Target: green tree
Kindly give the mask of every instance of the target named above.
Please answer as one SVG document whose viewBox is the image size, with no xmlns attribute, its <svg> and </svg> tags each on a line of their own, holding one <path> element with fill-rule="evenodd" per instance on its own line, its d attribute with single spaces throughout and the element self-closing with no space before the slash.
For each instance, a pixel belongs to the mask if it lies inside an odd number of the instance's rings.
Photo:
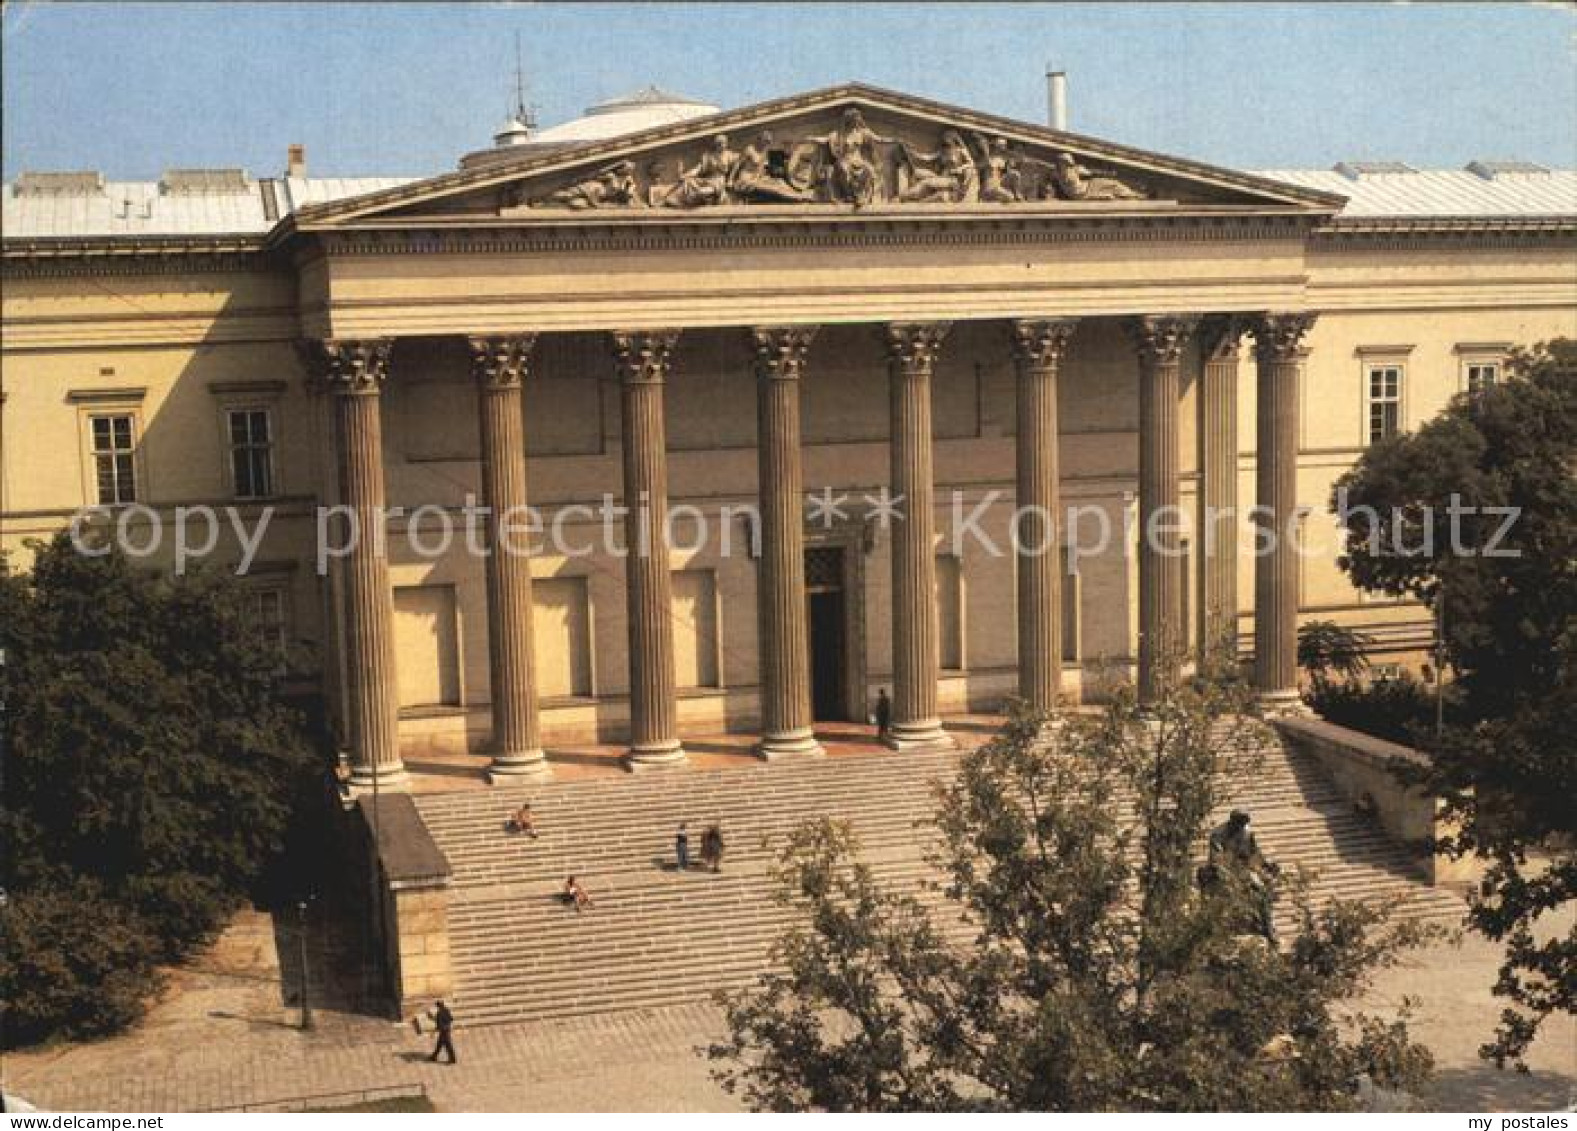
<svg viewBox="0 0 1577 1131">
<path fill-rule="evenodd" d="M 209 937 L 248 893 L 280 847 L 297 787 L 314 762 L 298 716 L 277 698 L 279 656 L 260 644 L 248 625 L 236 582 L 221 575 L 163 576 L 135 569 L 117 552 L 85 556 L 64 536 L 36 546 L 32 574 L 0 573 L 0 646 L 5 647 L 5 769 L 0 882 L 18 905 L 37 892 L 38 929 L 13 938 L 48 940 L 62 916 L 47 911 L 65 902 L 81 903 L 99 926 L 117 918 L 134 924 L 150 961 L 174 960 Z M 0 996 L 9 1001 L 21 987 L 0 984 Z M 35 953 L 7 970 L 45 961 Z"/>
<path fill-rule="evenodd" d="M 1509 381 L 1455 399 L 1444 412 L 1417 431 L 1373 446 L 1336 485 L 1332 503 L 1345 527 L 1346 553 L 1340 562 L 1359 587 L 1423 600 L 1443 623 L 1445 653 L 1456 676 L 1456 709 L 1443 735 L 1417 730 L 1413 741 L 1433 756 L 1428 782 L 1460 829 L 1443 847 L 1461 854 L 1476 853 L 1488 862 L 1486 883 L 1470 914 L 1476 929 L 1508 946 L 1496 990 L 1511 1003 L 1484 1054 L 1502 1064 L 1520 1059 L 1545 1016 L 1577 1009 L 1577 929 L 1550 934 L 1538 920 L 1577 897 L 1577 742 L 1577 504 L 1577 342 L 1562 339 L 1512 358 Z"/>
<path fill-rule="evenodd" d="M 1324 620 L 1306 622 L 1299 628 L 1297 644 L 1297 663 L 1314 682 L 1325 682 L 1333 679 L 1352 680 L 1362 675 L 1370 667 L 1366 651 L 1374 642 L 1368 634 Z"/>
<path fill-rule="evenodd" d="M 802 909 L 803 921 L 775 945 L 776 971 L 724 1000 L 731 1038 L 710 1048 L 718 1078 L 758 1110 L 1022 1110 L 1339 1109 L 1352 1106 L 1361 1073 L 1388 1087 L 1417 1087 L 1430 1068 L 1428 1052 L 1409 1040 L 1404 1020 L 1363 1019 L 1350 1009 L 1369 977 L 1419 936 L 1418 927 L 1387 924 L 1384 909 L 1344 901 L 1315 909 L 1300 876 L 1284 884 L 1297 929 L 1279 948 L 1252 933 L 1252 880 L 1233 871 L 1201 888 L 1195 870 L 1226 778 L 1253 771 L 1239 734 L 1241 702 L 1214 685 L 1180 690 L 1146 718 L 1125 700 L 1100 716 L 1015 714 L 996 739 L 963 757 L 957 778 L 938 796 L 935 861 L 946 880 L 925 899 L 893 893 L 878 883 L 847 826 L 823 819 L 800 826 L 780 855 L 780 898 Z"/>
</svg>

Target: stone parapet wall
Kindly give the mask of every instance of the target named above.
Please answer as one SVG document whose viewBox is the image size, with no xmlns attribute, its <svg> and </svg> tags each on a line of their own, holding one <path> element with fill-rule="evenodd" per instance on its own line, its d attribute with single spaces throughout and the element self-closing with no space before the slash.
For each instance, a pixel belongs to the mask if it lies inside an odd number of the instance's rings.
<svg viewBox="0 0 1577 1131">
<path fill-rule="evenodd" d="M 1435 841 L 1451 832 L 1442 812 L 1442 803 L 1405 779 L 1407 767 L 1423 769 L 1430 765 L 1426 756 L 1414 749 L 1318 719 L 1284 717 L 1271 720 L 1281 737 L 1296 750 L 1313 756 L 1352 805 L 1368 811 L 1392 838 L 1415 852 L 1416 863 L 1434 886 L 1466 886 L 1477 882 L 1482 875 L 1482 863 L 1471 857 L 1455 859 L 1434 849 Z"/>
<path fill-rule="evenodd" d="M 423 1011 L 436 1000 L 452 993 L 453 980 L 448 925 L 448 911 L 452 873 L 450 864 L 430 834 L 408 794 L 391 792 L 381 795 L 375 804 L 370 795 L 361 797 L 358 804 L 376 851 L 372 879 L 375 897 L 382 902 L 384 927 L 383 956 L 394 1009 L 402 1018 Z"/>
</svg>

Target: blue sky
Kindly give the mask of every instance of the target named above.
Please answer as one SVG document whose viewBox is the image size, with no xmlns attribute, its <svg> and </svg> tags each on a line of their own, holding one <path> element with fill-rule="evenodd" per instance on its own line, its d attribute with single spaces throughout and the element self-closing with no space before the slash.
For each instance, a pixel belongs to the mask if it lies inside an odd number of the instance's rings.
<svg viewBox="0 0 1577 1131">
<path fill-rule="evenodd" d="M 280 172 L 288 143 L 304 142 L 314 175 L 428 174 L 452 168 L 460 153 L 486 145 L 512 100 L 513 33 L 521 33 L 532 100 L 544 125 L 574 117 L 588 104 L 652 82 L 729 107 L 853 79 L 1016 117 L 1043 120 L 1045 66 L 1049 60 L 1070 72 L 1071 128 L 1124 143 L 1242 168 L 1323 167 L 1342 159 L 1395 158 L 1426 166 L 1459 167 L 1475 157 L 1519 158 L 1577 168 L 1577 8 L 1558 4 L 1304 4 L 718 5 L 181 3 L 53 4 L 7 0 L 3 18 L 4 176 L 24 169 L 98 169 L 115 178 L 153 178 L 166 167 L 243 165 L 260 176 Z"/>
</svg>

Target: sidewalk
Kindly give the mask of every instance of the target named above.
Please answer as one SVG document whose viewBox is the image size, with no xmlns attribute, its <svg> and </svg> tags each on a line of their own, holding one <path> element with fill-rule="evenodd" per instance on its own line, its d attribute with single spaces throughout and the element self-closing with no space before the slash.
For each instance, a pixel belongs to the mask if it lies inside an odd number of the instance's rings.
<svg viewBox="0 0 1577 1131">
<path fill-rule="evenodd" d="M 315 1033 L 298 1032 L 295 1009 L 283 1007 L 272 930 L 264 916 L 241 916 L 211 952 L 175 978 L 170 993 L 137 1031 L 108 1041 L 5 1056 L 5 1089 L 49 1110 L 176 1111 L 233 1106 L 398 1084 L 423 1083 L 439 1110 L 724 1111 L 739 1108 L 710 1078 L 708 1061 L 692 1050 L 722 1036 L 721 1014 L 708 1003 L 457 1031 L 458 1067 L 427 1063 L 432 1040 L 402 1024 L 321 1011 Z M 1374 1007 L 1394 1005 L 1404 995 L 1422 998 L 1414 1033 L 1436 1052 L 1439 1084 L 1431 1102 L 1444 1111 L 1548 1111 L 1571 1103 L 1577 1083 L 1577 1021 L 1555 1018 L 1534 1049 L 1532 1075 L 1499 1072 L 1475 1057 L 1500 1008 L 1490 995 L 1497 950 L 1472 936 L 1459 947 L 1438 943 L 1382 977 L 1372 996 Z"/>
</svg>

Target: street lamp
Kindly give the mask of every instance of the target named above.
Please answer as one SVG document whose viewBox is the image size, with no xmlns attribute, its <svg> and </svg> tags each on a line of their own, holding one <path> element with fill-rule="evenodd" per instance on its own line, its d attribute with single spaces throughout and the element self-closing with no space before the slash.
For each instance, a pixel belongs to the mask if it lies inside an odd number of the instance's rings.
<svg viewBox="0 0 1577 1131">
<path fill-rule="evenodd" d="M 1436 601 L 1435 652 L 1435 735 L 1437 744 L 1443 736 L 1444 724 L 1444 677 L 1446 658 L 1446 591 L 1443 580 L 1438 589 Z"/>
<path fill-rule="evenodd" d="M 297 902 L 298 918 L 298 952 L 300 972 L 300 1030 L 309 1031 L 314 1030 L 315 1025 L 310 1002 L 308 986 L 308 951 L 306 933 L 308 901 L 304 899 Z"/>
</svg>

